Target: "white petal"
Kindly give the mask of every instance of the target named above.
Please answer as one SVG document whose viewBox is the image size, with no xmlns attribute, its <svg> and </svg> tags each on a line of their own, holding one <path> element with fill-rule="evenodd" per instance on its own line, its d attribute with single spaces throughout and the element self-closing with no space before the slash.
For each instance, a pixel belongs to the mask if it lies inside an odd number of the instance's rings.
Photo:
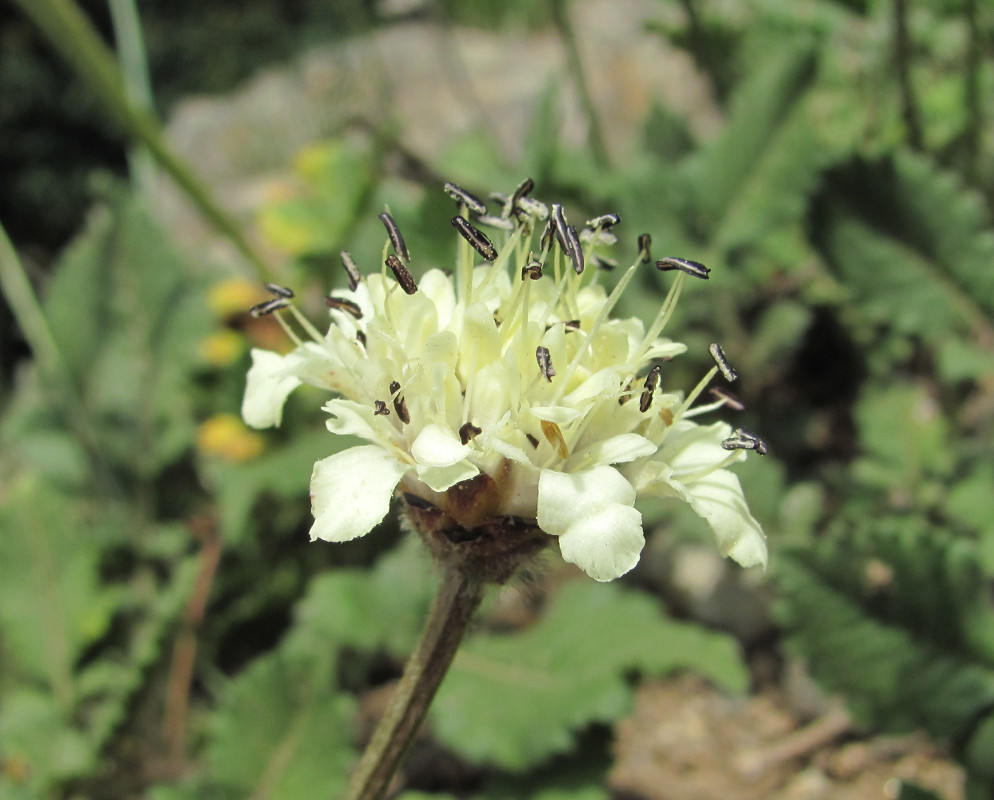
<svg viewBox="0 0 994 800">
<path fill-rule="evenodd" d="M 617 435 L 598 441 L 576 452 L 573 457 L 577 463 L 588 464 L 595 466 L 627 462 L 655 453 L 657 448 L 649 439 L 638 434 L 630 433 Z"/>
<path fill-rule="evenodd" d="M 438 467 L 448 467 L 464 459 L 472 451 L 468 445 L 464 445 L 452 430 L 432 422 L 424 427 L 412 444 L 411 452 L 418 464 L 425 466 Z"/>
<path fill-rule="evenodd" d="M 408 468 L 381 448 L 374 445 L 364 445 L 351 448 L 319 461 L 314 465 L 310 486 L 312 511 L 315 521 L 310 531 L 311 540 L 320 539 L 335 542 L 345 542 L 366 534 L 383 519 L 388 511 L 393 491 Z"/>
<path fill-rule="evenodd" d="M 539 478 L 537 516 L 539 527 L 546 532 L 560 537 L 560 546 L 564 559 L 579 566 L 596 580 L 605 581 L 618 577 L 634 567 L 644 544 L 640 513 L 634 508 L 635 490 L 615 468 L 601 466 L 572 474 L 543 469 Z"/>
<path fill-rule="evenodd" d="M 447 466 L 416 466 L 419 479 L 434 491 L 443 492 L 460 482 L 476 476 L 480 470 L 467 459 L 458 463 Z"/>
<path fill-rule="evenodd" d="M 280 425 L 283 407 L 289 394 L 302 383 L 291 371 L 292 365 L 288 365 L 286 358 L 274 352 L 260 349 L 252 349 L 251 354 L 253 363 L 248 373 L 245 393 L 242 405 L 242 416 L 247 425 L 256 428 L 266 428 Z"/>
<path fill-rule="evenodd" d="M 725 423 L 718 422 L 708 426 L 701 426 L 689 421 L 681 421 L 667 434 L 656 459 L 669 465 L 675 473 L 688 473 L 712 467 L 730 454 L 721 447 L 721 442 L 731 436 L 731 427 Z M 743 460 L 746 455 L 743 449 L 738 452 Z"/>
<path fill-rule="evenodd" d="M 558 538 L 563 559 L 577 565 L 593 578 L 601 582 L 613 580 L 630 571 L 638 562 L 645 543 L 641 523 L 641 514 L 634 507 L 618 503 L 595 508 L 576 521 Z"/>
<path fill-rule="evenodd" d="M 559 425 L 564 425 L 571 422 L 580 416 L 582 412 L 580 410 L 563 406 L 536 406 L 529 409 L 532 415 L 538 419 L 555 423 Z"/>
<path fill-rule="evenodd" d="M 353 435 L 375 443 L 386 444 L 390 442 L 393 429 L 389 422 L 375 414 L 373 408 L 368 405 L 342 399 L 333 399 L 326 403 L 323 409 L 333 416 L 326 422 L 327 430 L 338 435 Z"/>
<path fill-rule="evenodd" d="M 763 532 L 759 524 L 752 516 L 748 508 L 738 477 L 728 470 L 719 470 L 686 486 L 691 507 L 709 523 L 716 537 L 721 554 L 730 557 L 744 567 L 767 564 L 767 548 Z"/>
</svg>

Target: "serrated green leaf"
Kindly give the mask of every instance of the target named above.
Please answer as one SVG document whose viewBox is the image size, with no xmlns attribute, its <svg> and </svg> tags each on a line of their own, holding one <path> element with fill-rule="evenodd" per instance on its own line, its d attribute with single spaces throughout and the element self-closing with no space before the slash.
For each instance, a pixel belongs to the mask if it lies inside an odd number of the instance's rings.
<svg viewBox="0 0 994 800">
<path fill-rule="evenodd" d="M 931 532 L 912 520 L 900 525 L 895 521 L 822 541 L 816 549 L 780 554 L 777 579 L 786 600 L 778 609 L 786 628 L 787 650 L 806 661 L 814 676 L 830 689 L 843 692 L 860 723 L 892 731 L 922 726 L 937 736 L 960 736 L 994 699 L 994 653 L 991 631 L 994 620 L 973 549 L 967 543 Z"/>
<path fill-rule="evenodd" d="M 279 650 L 258 659 L 228 685 L 213 720 L 205 755 L 208 771 L 208 783 L 241 797 L 256 796 L 276 800 L 316 800 L 340 795 L 347 783 L 356 755 L 352 747 L 352 727 L 357 707 L 354 698 L 333 691 L 329 664 L 292 658 Z"/>
<path fill-rule="evenodd" d="M 922 386 L 894 384 L 885 388 L 869 388 L 860 399 L 855 411 L 860 433 L 860 441 L 869 458 L 879 463 L 883 474 L 891 486 L 913 486 L 929 475 L 947 475 L 953 466 L 953 448 L 948 424 L 937 401 Z"/>
<path fill-rule="evenodd" d="M 592 723 L 613 720 L 630 707 L 632 691 L 628 680 L 633 672 L 656 676 L 682 668 L 697 671 L 732 691 L 743 691 L 748 677 L 732 638 L 667 618 L 652 598 L 611 585 L 580 582 L 562 588 L 536 626 L 518 634 L 475 636 L 463 646 L 441 688 L 430 717 L 434 734 L 446 745 L 468 759 L 493 763 L 510 770 L 522 770 L 571 747 L 575 732 Z"/>
</svg>

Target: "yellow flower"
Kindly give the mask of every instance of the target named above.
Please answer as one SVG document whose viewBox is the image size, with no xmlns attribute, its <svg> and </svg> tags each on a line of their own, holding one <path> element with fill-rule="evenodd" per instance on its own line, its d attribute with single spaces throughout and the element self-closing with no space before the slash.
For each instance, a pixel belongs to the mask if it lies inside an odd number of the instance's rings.
<svg viewBox="0 0 994 800">
<path fill-rule="evenodd" d="M 197 438 L 197 448 L 203 454 L 209 456 L 217 456 L 232 462 L 239 462 L 253 459 L 260 455 L 264 448 L 263 438 L 257 433 L 248 429 L 240 418 L 232 414 L 218 414 L 204 421 L 199 428 Z"/>
</svg>

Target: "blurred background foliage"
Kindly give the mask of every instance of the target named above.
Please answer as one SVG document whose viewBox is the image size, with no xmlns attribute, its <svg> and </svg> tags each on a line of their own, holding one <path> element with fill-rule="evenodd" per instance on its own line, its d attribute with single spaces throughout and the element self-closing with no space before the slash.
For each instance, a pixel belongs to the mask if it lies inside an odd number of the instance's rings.
<svg viewBox="0 0 994 800">
<path fill-rule="evenodd" d="M 299 150 L 251 207 L 247 225 L 316 320 L 324 291 L 345 281 L 336 259 L 344 247 L 373 265 L 384 240 L 375 212 L 388 203 L 421 263 L 446 264 L 453 248 L 444 178 L 483 194 L 533 176 L 543 199 L 562 199 L 575 219 L 615 210 L 623 217 L 622 263 L 635 256 L 635 236 L 650 230 L 656 254 L 692 257 L 713 266 L 710 284 L 683 294 L 676 331 L 691 353 L 667 367 L 674 386 L 691 385 L 707 366 L 707 342 L 720 341 L 741 374 L 742 423 L 764 434 L 773 453 L 739 470 L 751 503 L 771 539 L 771 567 L 764 580 L 719 565 L 713 586 L 680 577 L 685 555 L 708 543 L 693 515 L 658 504 L 643 509 L 651 540 L 640 568 L 618 585 L 591 585 L 551 558 L 493 599 L 444 685 L 407 773 L 408 797 L 608 797 L 612 730 L 632 710 L 638 682 L 680 671 L 695 672 L 730 694 L 760 691 L 799 664 L 850 709 L 854 737 L 924 729 L 963 766 L 966 798 L 994 794 L 994 124 L 994 9 L 980 0 L 650 1 L 632 46 L 665 47 L 690 63 L 718 122 L 704 132 L 687 111 L 656 98 L 623 153 L 588 81 L 612 55 L 579 49 L 573 19 L 582 2 L 455 1 L 409 5 L 311 0 L 197 3 L 140 2 L 156 105 L 165 116 L 184 95 L 232 90 L 267 62 L 283 62 L 309 45 L 352 42 L 414 24 L 492 33 L 513 53 L 519 36 L 548 36 L 562 44 L 563 66 L 532 107 L 520 154 L 510 159 L 484 125 L 461 132 L 430 153 L 404 143 L 402 116 L 350 119 Z M 125 144 L 103 110 L 11 4 L 0 4 L 0 218 L 21 257 L 0 248 L 6 298 L 0 350 L 0 798 L 323 798 L 340 793 L 384 692 L 412 646 L 431 595 L 433 577 L 425 554 L 391 522 L 374 536 L 341 546 L 308 545 L 310 464 L 345 444 L 325 434 L 316 393 L 292 397 L 280 431 L 249 432 L 237 417 L 250 346 L 287 347 L 279 327 L 244 314 L 261 296 L 259 282 L 189 245 L 149 198 L 127 185 Z M 33 279 L 52 348 L 44 348 L 8 278 L 18 265 Z M 652 317 L 665 288 L 659 274 L 647 271 L 623 311 Z M 585 135 L 572 142 L 563 84 L 575 86 Z M 108 6 L 93 0 L 81 5 L 109 39 Z M 907 782 L 900 797 L 938 797 Z"/>
</svg>

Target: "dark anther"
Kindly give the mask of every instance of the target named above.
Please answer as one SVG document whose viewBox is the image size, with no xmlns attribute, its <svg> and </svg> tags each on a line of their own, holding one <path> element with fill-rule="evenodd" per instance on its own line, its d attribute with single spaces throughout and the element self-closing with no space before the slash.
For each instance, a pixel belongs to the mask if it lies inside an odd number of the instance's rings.
<svg viewBox="0 0 994 800">
<path fill-rule="evenodd" d="M 567 332 L 580 330 L 580 319 L 575 319 L 573 320 L 568 320 L 564 322 L 565 330 Z"/>
<path fill-rule="evenodd" d="M 351 256 L 348 252 L 342 250 L 341 255 L 342 264 L 346 272 L 350 290 L 355 291 L 361 280 L 361 274 Z"/>
<path fill-rule="evenodd" d="M 640 400 L 640 411 L 644 413 L 650 408 L 656 388 L 658 384 L 660 372 L 660 367 L 656 364 L 650 370 L 645 379 L 643 391 Z"/>
<path fill-rule="evenodd" d="M 513 194 L 512 199 L 512 209 L 517 208 L 520 200 L 531 193 L 535 185 L 533 179 L 527 177 L 517 188 Z"/>
<path fill-rule="evenodd" d="M 359 330 L 356 334 L 356 338 L 359 343 L 365 348 L 367 341 L 366 335 L 363 331 Z"/>
<path fill-rule="evenodd" d="M 325 297 L 325 304 L 330 308 L 344 312 L 356 319 L 361 319 L 362 313 L 360 306 L 355 302 L 349 299 L 332 296 Z"/>
<path fill-rule="evenodd" d="M 489 262 L 495 261 L 498 254 L 493 244 L 490 239 L 461 216 L 454 216 L 451 221 L 458 231 L 474 248 L 483 258 Z"/>
<path fill-rule="evenodd" d="M 443 187 L 446 193 L 453 199 L 460 203 L 475 214 L 484 215 L 487 213 L 487 209 L 483 201 L 454 183 L 446 182 Z"/>
<path fill-rule="evenodd" d="M 462 444 L 465 445 L 474 437 L 482 433 L 482 429 L 474 425 L 470 422 L 467 422 L 459 428 L 459 436 Z"/>
<path fill-rule="evenodd" d="M 268 315 L 280 309 L 288 307 L 290 304 L 289 300 L 283 297 L 279 297 L 260 303 L 252 307 L 249 312 L 251 316 L 256 318 Z"/>
<path fill-rule="evenodd" d="M 294 293 L 290 288 L 271 283 L 266 283 L 264 288 L 276 297 L 289 299 L 294 297 Z"/>
<path fill-rule="evenodd" d="M 666 257 L 656 262 L 657 268 L 662 271 L 669 271 L 678 270 L 686 273 L 694 277 L 707 280 L 710 272 L 709 268 L 699 262 L 691 260 L 673 257 Z"/>
<path fill-rule="evenodd" d="M 739 428 L 734 431 L 732 436 L 721 443 L 722 447 L 727 450 L 752 450 L 761 456 L 768 454 L 768 447 L 764 440 L 754 434 Z"/>
<path fill-rule="evenodd" d="M 522 282 L 526 277 L 532 280 L 537 280 L 541 278 L 543 274 L 542 269 L 542 264 L 536 261 L 532 261 L 522 268 L 521 275 Z"/>
<path fill-rule="evenodd" d="M 617 262 L 611 259 L 599 256 L 594 256 L 593 260 L 597 267 L 605 271 L 612 271 L 617 268 Z"/>
<path fill-rule="evenodd" d="M 536 359 L 541 370 L 547 381 L 551 382 L 552 378 L 556 373 L 551 361 L 549 349 L 543 346 L 539 346 L 536 350 Z"/>
<path fill-rule="evenodd" d="M 737 373 L 728 363 L 724 353 L 720 345 L 716 343 L 712 343 L 709 347 L 709 351 L 725 379 L 730 382 L 734 382 L 738 377 Z"/>
<path fill-rule="evenodd" d="M 549 210 L 546 204 L 536 199 L 528 197 L 520 197 L 517 202 L 517 207 L 531 217 L 546 220 L 549 215 Z"/>
<path fill-rule="evenodd" d="M 627 385 L 622 393 L 618 398 L 618 404 L 623 405 L 629 401 L 631 398 L 632 381 L 628 381 Z"/>
<path fill-rule="evenodd" d="M 552 218 L 553 228 L 557 239 L 564 254 L 571 255 L 571 247 L 567 232 L 567 224 L 561 203 L 554 203 L 552 206 Z"/>
<path fill-rule="evenodd" d="M 438 508 L 430 502 L 416 495 L 406 492 L 402 494 L 404 501 L 410 506 L 422 510 L 435 510 Z"/>
<path fill-rule="evenodd" d="M 395 254 L 389 254 L 386 259 L 385 263 L 393 272 L 398 282 L 407 294 L 412 295 L 417 292 L 417 286 L 413 277 L 407 268 Z"/>
<path fill-rule="evenodd" d="M 554 229 L 554 224 L 552 219 L 550 218 L 546 224 L 540 240 L 540 248 L 543 253 L 548 252 L 552 242 Z"/>
<path fill-rule="evenodd" d="M 720 386 L 709 388 L 710 395 L 711 394 L 720 400 L 724 401 L 725 405 L 734 410 L 741 411 L 745 409 L 744 405 L 738 397 L 725 388 Z"/>
<path fill-rule="evenodd" d="M 392 381 L 389 386 L 390 391 L 393 396 L 393 407 L 399 418 L 405 424 L 410 422 L 410 417 L 404 397 L 399 394 L 401 387 L 398 381 Z"/>
<path fill-rule="evenodd" d="M 537 438 L 531 434 L 525 433 L 526 437 L 534 449 L 538 447 L 539 442 Z"/>
<path fill-rule="evenodd" d="M 613 213 L 609 213 L 594 218 L 586 222 L 585 227 L 593 230 L 600 229 L 608 230 L 621 221 L 620 215 Z"/>
<path fill-rule="evenodd" d="M 571 225 L 567 227 L 567 240 L 570 246 L 570 256 L 572 260 L 574 270 L 576 274 L 582 274 L 584 267 L 584 256 L 575 226 Z"/>
<path fill-rule="evenodd" d="M 381 400 L 374 400 L 374 415 L 388 415 L 391 413 L 387 407 L 385 402 Z"/>
<path fill-rule="evenodd" d="M 651 262 L 651 235 L 648 233 L 644 233 L 638 236 L 638 246 L 641 257 L 641 263 L 646 264 Z"/>
<path fill-rule="evenodd" d="M 403 260 L 406 264 L 410 262 L 410 255 L 399 229 L 396 223 L 390 214 L 386 212 L 382 212 L 378 216 L 386 228 L 392 245 L 395 251 Z"/>
</svg>

